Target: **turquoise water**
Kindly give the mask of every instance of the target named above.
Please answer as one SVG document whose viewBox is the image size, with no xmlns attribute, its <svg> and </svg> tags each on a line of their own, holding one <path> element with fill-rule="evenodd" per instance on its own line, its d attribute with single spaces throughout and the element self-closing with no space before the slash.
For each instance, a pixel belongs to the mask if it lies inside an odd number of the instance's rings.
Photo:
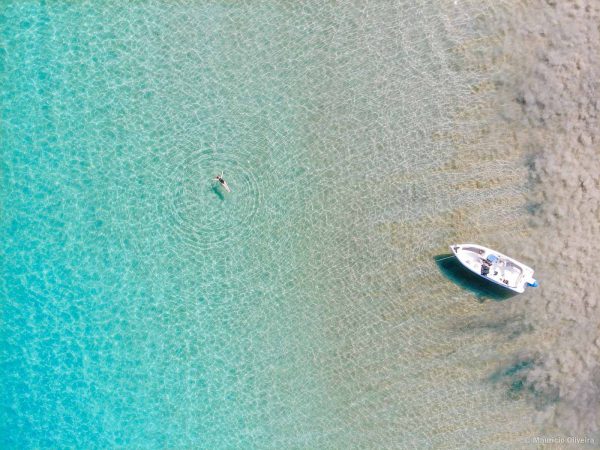
<svg viewBox="0 0 600 450">
<path fill-rule="evenodd" d="M 502 447 L 526 426 L 524 404 L 508 400 L 486 380 L 507 339 L 477 322 L 498 305 L 483 307 L 438 271 L 432 256 L 445 252 L 450 241 L 475 239 L 483 217 L 514 226 L 493 236 L 497 243 L 520 228 L 522 184 L 494 182 L 494 176 L 518 173 L 519 161 L 489 158 L 484 141 L 468 144 L 479 123 L 460 114 L 481 75 L 453 52 L 463 41 L 480 38 L 470 20 L 477 12 L 438 2 L 363 5 L 281 2 L 145 2 L 124 6 L 119 2 L 67 3 L 22 1 L 2 4 L 2 339 L 3 374 L 1 440 L 3 448 L 111 448 L 263 448 Z M 234 193 L 226 194 L 210 179 L 222 170 Z M 470 183 L 475 174 L 492 181 L 478 191 Z"/>
</svg>

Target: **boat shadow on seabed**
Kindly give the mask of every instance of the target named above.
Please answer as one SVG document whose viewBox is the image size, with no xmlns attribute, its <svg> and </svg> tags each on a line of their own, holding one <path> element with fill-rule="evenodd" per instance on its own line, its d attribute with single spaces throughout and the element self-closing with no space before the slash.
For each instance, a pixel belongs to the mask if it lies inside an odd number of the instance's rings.
<svg viewBox="0 0 600 450">
<path fill-rule="evenodd" d="M 510 291 L 485 280 L 473 273 L 463 266 L 453 254 L 440 254 L 433 258 L 442 274 L 448 279 L 460 287 L 471 292 L 477 297 L 478 301 L 482 302 L 486 300 L 501 301 L 514 297 L 517 293 Z"/>
</svg>

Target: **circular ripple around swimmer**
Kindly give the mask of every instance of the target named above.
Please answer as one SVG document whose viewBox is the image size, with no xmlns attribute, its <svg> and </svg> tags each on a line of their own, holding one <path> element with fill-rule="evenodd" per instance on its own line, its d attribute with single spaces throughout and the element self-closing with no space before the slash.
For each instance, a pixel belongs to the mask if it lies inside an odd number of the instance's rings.
<svg viewBox="0 0 600 450">
<path fill-rule="evenodd" d="M 167 204 L 169 217 L 168 223 L 186 245 L 200 249 L 210 249 L 221 245 L 234 238 L 248 238 L 253 232 L 256 222 L 255 217 L 263 200 L 256 177 L 250 167 L 255 168 L 250 156 L 238 151 L 235 155 L 216 154 L 211 151 L 196 151 L 175 161 L 168 175 L 169 183 Z M 225 171 L 224 176 L 233 192 L 228 193 L 211 181 L 221 170 Z"/>
</svg>

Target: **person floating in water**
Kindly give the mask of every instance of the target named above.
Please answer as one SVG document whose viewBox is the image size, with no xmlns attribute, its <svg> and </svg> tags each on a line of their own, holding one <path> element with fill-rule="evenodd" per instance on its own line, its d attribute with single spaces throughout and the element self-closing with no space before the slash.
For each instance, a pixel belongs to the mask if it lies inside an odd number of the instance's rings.
<svg viewBox="0 0 600 450">
<path fill-rule="evenodd" d="M 227 192 L 231 193 L 231 190 L 226 182 L 223 177 L 223 173 L 222 171 L 221 175 L 216 175 L 213 180 L 217 180 L 221 185 Z"/>
</svg>

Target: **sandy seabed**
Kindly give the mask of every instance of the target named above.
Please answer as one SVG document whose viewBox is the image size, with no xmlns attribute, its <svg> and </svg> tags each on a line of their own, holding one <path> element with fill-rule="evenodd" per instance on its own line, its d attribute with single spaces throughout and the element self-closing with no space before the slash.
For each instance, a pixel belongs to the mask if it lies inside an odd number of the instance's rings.
<svg viewBox="0 0 600 450">
<path fill-rule="evenodd" d="M 600 2 L 588 0 L 563 1 L 557 0 L 507 2 L 497 9 L 490 27 L 496 28 L 500 49 L 494 58 L 503 60 L 498 92 L 505 102 L 500 113 L 513 135 L 512 145 L 520 147 L 526 155 L 531 187 L 527 202 L 530 219 L 528 233 L 514 244 L 514 250 L 534 265 L 541 287 L 511 302 L 512 312 L 530 328 L 527 349 L 515 357 L 518 370 L 513 370 L 507 384 L 521 383 L 538 410 L 540 423 L 560 429 L 569 434 L 594 436 L 597 444 L 600 427 L 600 280 L 598 274 L 600 246 Z"/>
</svg>

